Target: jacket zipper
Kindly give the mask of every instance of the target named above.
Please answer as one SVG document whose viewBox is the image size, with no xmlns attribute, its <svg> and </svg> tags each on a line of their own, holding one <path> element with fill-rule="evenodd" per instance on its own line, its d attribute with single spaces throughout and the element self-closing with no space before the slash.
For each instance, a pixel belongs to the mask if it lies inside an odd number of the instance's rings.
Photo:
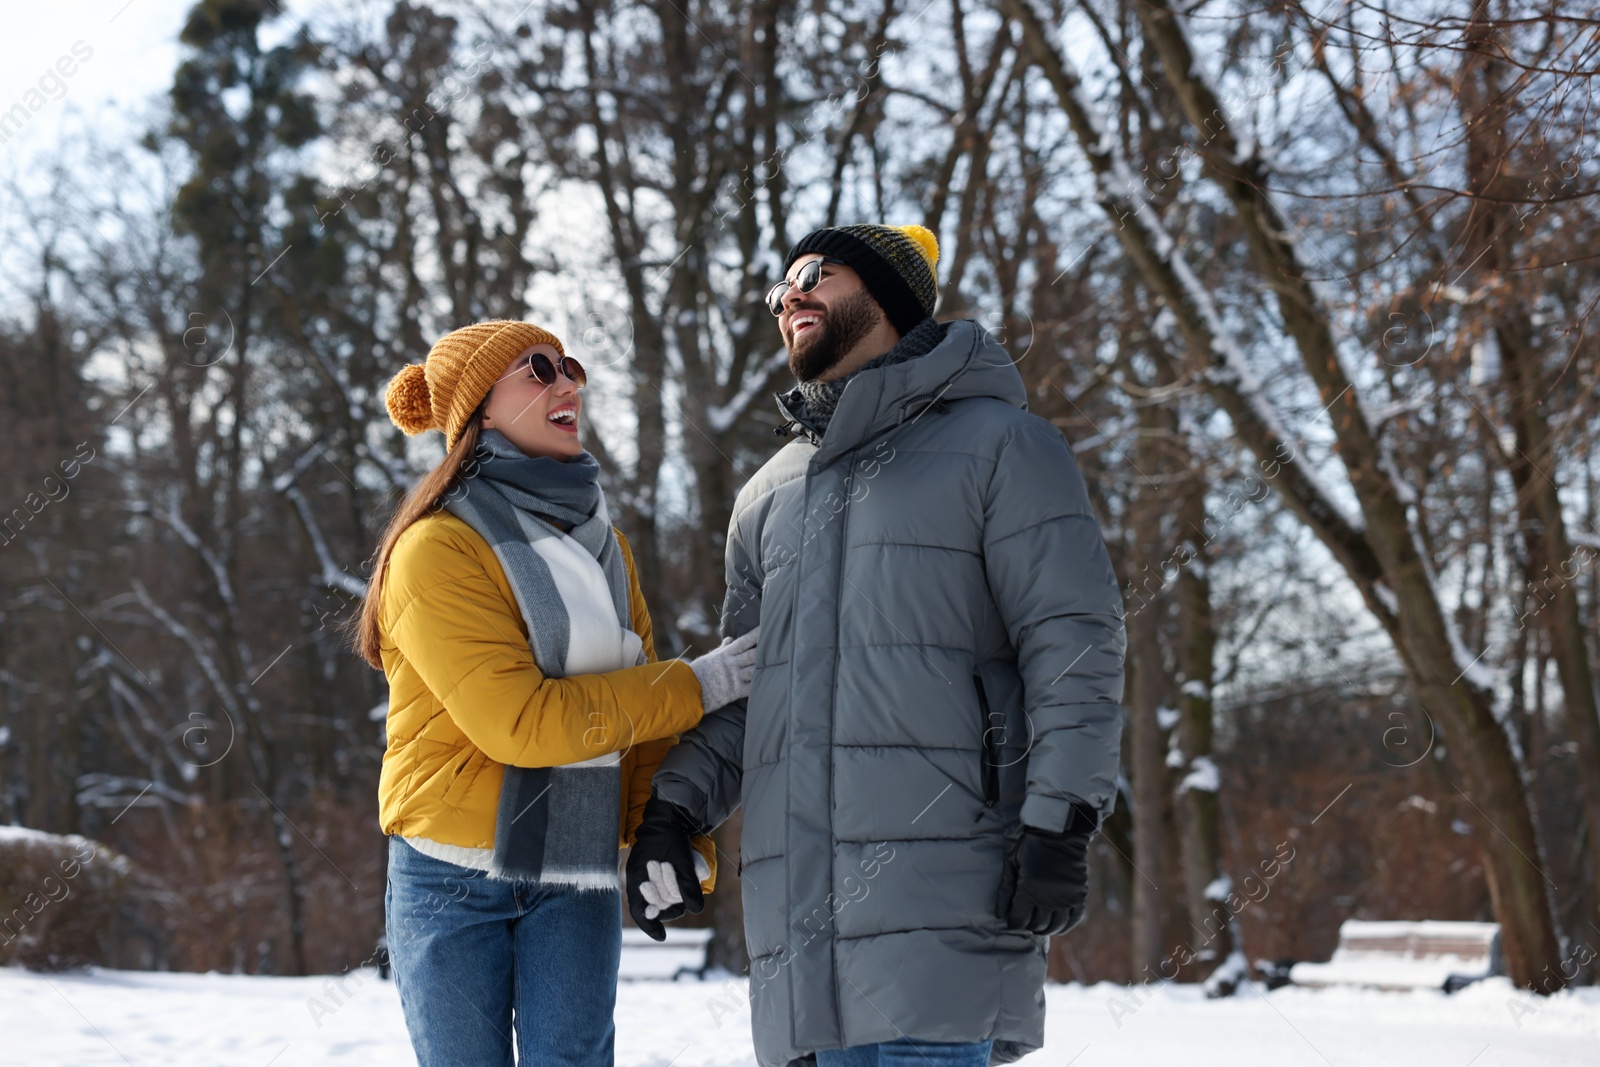
<svg viewBox="0 0 1600 1067">
<path fill-rule="evenodd" d="M 998 746 L 991 741 L 993 726 L 990 708 L 982 678 L 978 672 L 974 672 L 973 676 L 981 714 L 982 767 L 982 788 L 985 808 L 993 808 L 998 801 Z"/>
<path fill-rule="evenodd" d="M 836 613 L 834 637 L 833 675 L 834 689 L 834 709 L 836 712 L 837 683 L 839 664 L 839 635 L 842 628 L 842 590 L 844 581 L 845 547 L 848 543 L 848 514 L 853 493 L 854 455 L 850 454 L 844 480 L 845 498 L 840 514 L 838 575 L 835 594 Z M 835 1022 L 841 1035 L 844 1029 L 841 991 L 837 979 L 839 973 L 838 938 L 834 936 L 829 938 L 830 964 L 835 979 L 833 983 Z M 830 766 L 828 806 L 830 835 L 832 828 L 834 798 L 832 764 L 834 757 L 835 721 L 830 722 L 829 753 Z M 831 889 L 831 868 L 830 864 L 830 893 Z"/>
</svg>

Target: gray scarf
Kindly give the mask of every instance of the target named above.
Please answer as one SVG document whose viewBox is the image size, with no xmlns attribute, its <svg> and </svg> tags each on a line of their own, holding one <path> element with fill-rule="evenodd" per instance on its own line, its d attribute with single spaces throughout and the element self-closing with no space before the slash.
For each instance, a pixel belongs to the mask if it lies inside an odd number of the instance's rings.
<svg viewBox="0 0 1600 1067">
<path fill-rule="evenodd" d="M 486 539 L 503 567 L 527 627 L 535 663 L 548 678 L 566 675 L 573 611 L 593 610 L 593 605 L 566 603 L 547 557 L 537 543 L 563 536 L 551 520 L 571 527 L 567 534 L 593 556 L 604 573 L 619 623 L 626 632 L 631 620 L 627 574 L 598 480 L 599 464 L 586 450 L 567 461 L 526 455 L 496 430 L 485 430 L 461 481 L 445 499 L 444 506 Z M 620 818 L 620 759 L 611 758 L 554 768 L 507 767 L 498 805 L 491 875 L 588 888 L 617 888 L 618 829 Z"/>
<path fill-rule="evenodd" d="M 829 381 L 808 380 L 799 382 L 784 398 L 790 409 L 800 418 L 812 424 L 819 436 L 824 434 L 847 384 L 852 377 L 870 369 L 917 358 L 928 353 L 942 341 L 948 324 L 927 318 L 910 330 L 889 352 L 875 358 L 844 377 Z"/>
</svg>

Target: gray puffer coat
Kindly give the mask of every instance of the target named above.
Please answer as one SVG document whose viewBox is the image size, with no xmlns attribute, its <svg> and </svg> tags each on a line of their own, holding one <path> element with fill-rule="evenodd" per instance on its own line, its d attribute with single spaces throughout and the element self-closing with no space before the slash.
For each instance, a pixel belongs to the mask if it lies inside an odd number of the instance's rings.
<svg viewBox="0 0 1600 1067">
<path fill-rule="evenodd" d="M 654 780 L 655 792 L 713 827 L 744 804 L 740 849 L 754 1044 L 761 1065 L 786 1065 L 813 1052 L 897 1039 L 963 1042 L 996 1039 L 992 1063 L 1007 1063 L 1042 1045 L 1046 939 L 1005 927 L 996 910 L 1007 835 L 1026 824 L 1060 830 L 1076 797 L 1106 815 L 1115 803 L 1125 643 L 1121 595 L 1077 465 L 1057 428 L 1026 411 L 1025 387 L 1006 352 L 974 321 L 956 321 L 928 354 L 851 377 L 821 440 L 779 400 L 801 437 L 782 448 L 739 493 L 728 533 L 724 636 L 763 627 L 750 696 L 710 714 L 670 752 Z"/>
</svg>

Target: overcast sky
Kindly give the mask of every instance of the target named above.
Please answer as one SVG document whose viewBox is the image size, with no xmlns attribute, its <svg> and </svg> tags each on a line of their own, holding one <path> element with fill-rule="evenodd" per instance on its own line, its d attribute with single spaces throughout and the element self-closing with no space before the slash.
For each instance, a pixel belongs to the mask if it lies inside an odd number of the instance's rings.
<svg viewBox="0 0 1600 1067">
<path fill-rule="evenodd" d="M 169 88 L 178 55 L 176 36 L 193 0 L 9 0 L 0 29 L 0 114 L 21 103 L 30 112 L 20 131 L 9 125 L 1 130 L 0 158 L 8 172 L 54 144 L 74 115 L 103 127 L 108 135 L 130 121 L 130 108 Z M 62 56 L 69 57 L 68 69 L 76 68 L 70 76 L 60 77 L 55 66 Z M 40 99 L 28 91 L 38 89 L 45 102 L 36 112 L 27 107 Z M 90 57 L 78 62 L 73 46 Z"/>
</svg>

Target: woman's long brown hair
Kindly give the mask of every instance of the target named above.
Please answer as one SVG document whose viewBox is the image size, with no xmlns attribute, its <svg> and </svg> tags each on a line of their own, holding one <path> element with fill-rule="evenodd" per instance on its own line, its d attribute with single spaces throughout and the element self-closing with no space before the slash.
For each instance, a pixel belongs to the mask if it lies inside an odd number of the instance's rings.
<svg viewBox="0 0 1600 1067">
<path fill-rule="evenodd" d="M 382 586 L 391 552 L 399 537 L 416 521 L 434 509 L 440 499 L 449 489 L 475 450 L 479 440 L 481 408 L 467 422 L 455 446 L 437 466 L 421 477 L 393 514 L 380 540 L 361 611 L 354 618 L 348 629 L 354 651 L 374 668 L 383 669 L 380 651 L 381 637 L 379 623 Z"/>
</svg>

